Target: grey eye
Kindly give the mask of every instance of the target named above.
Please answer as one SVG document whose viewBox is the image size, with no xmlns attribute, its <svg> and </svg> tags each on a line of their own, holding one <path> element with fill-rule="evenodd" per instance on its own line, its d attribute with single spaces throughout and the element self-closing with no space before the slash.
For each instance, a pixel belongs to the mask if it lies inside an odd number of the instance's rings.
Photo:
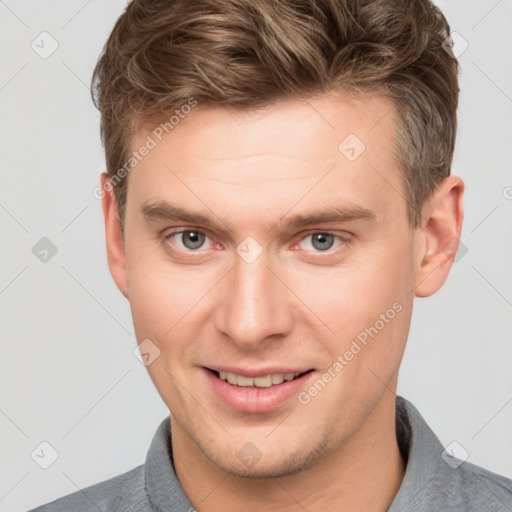
<svg viewBox="0 0 512 512">
<path fill-rule="evenodd" d="M 201 247 L 204 243 L 205 239 L 205 234 L 198 231 L 187 230 L 182 232 L 181 240 L 184 246 L 189 249 L 197 249 Z"/>
<path fill-rule="evenodd" d="M 330 249 L 334 243 L 334 235 L 327 233 L 315 233 L 311 235 L 312 244 L 314 248 L 323 251 Z"/>
</svg>

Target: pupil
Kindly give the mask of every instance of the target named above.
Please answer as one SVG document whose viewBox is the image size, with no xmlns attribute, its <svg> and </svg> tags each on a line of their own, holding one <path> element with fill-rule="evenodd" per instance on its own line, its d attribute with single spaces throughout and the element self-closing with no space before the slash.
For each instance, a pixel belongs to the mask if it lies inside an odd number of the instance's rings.
<svg viewBox="0 0 512 512">
<path fill-rule="evenodd" d="M 204 234 L 199 232 L 191 231 L 185 231 L 182 235 L 182 239 L 183 243 L 187 248 L 192 249 L 200 248 L 204 241 Z"/>
<path fill-rule="evenodd" d="M 323 250 L 327 250 L 331 248 L 334 242 L 334 237 L 332 234 L 322 233 L 318 233 L 313 235 L 313 245 L 316 249 Z"/>
</svg>

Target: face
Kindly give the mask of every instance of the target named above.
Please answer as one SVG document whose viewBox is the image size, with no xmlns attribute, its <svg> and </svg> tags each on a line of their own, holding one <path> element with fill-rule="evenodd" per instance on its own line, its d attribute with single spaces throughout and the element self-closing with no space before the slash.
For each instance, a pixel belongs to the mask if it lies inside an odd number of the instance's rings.
<svg viewBox="0 0 512 512">
<path fill-rule="evenodd" d="M 308 101 L 285 101 L 257 112 L 237 113 L 227 109 L 199 106 L 153 148 L 129 174 L 125 228 L 126 279 L 117 282 L 129 299 L 138 343 L 148 339 L 157 357 L 146 368 L 172 416 L 171 430 L 188 436 L 215 466 L 239 476 L 282 476 L 311 466 L 322 457 L 341 449 L 371 415 L 388 391 L 393 390 L 409 327 L 413 296 L 416 252 L 415 233 L 408 225 L 403 179 L 392 149 L 396 117 L 389 101 L 381 97 L 343 98 L 324 95 Z M 132 144 L 133 151 L 143 145 L 152 132 L 141 130 Z M 290 381 L 289 374 L 304 374 Z"/>
</svg>

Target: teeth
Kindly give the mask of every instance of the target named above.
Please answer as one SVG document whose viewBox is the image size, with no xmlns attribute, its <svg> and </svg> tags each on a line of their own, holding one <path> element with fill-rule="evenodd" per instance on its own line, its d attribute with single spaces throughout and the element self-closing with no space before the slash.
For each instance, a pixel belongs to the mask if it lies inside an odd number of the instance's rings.
<svg viewBox="0 0 512 512">
<path fill-rule="evenodd" d="M 266 388 L 280 384 L 284 381 L 290 381 L 302 373 L 286 373 L 288 374 L 281 373 L 253 378 L 242 376 L 227 372 L 222 371 L 218 373 L 220 378 L 228 383 L 242 387 L 253 387 Z"/>
<path fill-rule="evenodd" d="M 276 385 L 277 384 L 281 384 L 284 380 L 284 379 L 283 375 L 280 375 L 276 374 L 272 376 L 272 384 Z"/>
<path fill-rule="evenodd" d="M 251 378 L 244 377 L 240 376 L 236 376 L 233 374 L 228 374 L 228 381 L 229 383 L 241 386 L 252 386 L 253 384 L 253 379 Z"/>
<path fill-rule="evenodd" d="M 237 385 L 237 377 L 235 374 L 227 373 L 227 380 L 230 384 Z"/>
</svg>

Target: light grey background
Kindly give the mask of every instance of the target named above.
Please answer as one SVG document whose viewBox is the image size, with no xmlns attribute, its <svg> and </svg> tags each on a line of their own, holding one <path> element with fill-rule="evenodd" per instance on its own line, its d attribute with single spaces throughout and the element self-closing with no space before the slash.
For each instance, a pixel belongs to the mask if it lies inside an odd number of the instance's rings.
<svg viewBox="0 0 512 512">
<path fill-rule="evenodd" d="M 2 255 L 0 270 L 1 353 L 0 369 L 0 511 L 22 511 L 126 471 L 142 463 L 157 425 L 168 413 L 141 364 L 132 353 L 136 346 L 128 303 L 114 285 L 107 267 L 101 204 L 92 194 L 104 165 L 99 133 L 99 117 L 91 102 L 88 87 L 94 64 L 114 23 L 126 4 L 125 0 L 21 1 L 0 1 L 0 155 L 1 169 L 0 212 Z M 399 394 L 414 402 L 446 447 L 455 440 L 469 455 L 469 461 L 512 478 L 512 261 L 512 66 L 512 4 L 511 0 L 445 1 L 439 3 L 457 34 L 456 51 L 468 47 L 460 56 L 462 69 L 459 137 L 453 171 L 466 182 L 465 219 L 462 237 L 463 248 L 443 289 L 432 298 L 416 300 L 411 331 L 400 375 Z M 47 469 L 42 469 L 30 455 L 45 440 L 58 452 L 58 459 Z M 59 251 L 44 264 L 33 254 L 32 247 L 43 237 L 49 238 Z M 47 31 L 59 46 L 46 60 L 31 48 L 32 41 L 39 52 L 49 51 L 53 41 L 41 32 Z"/>
</svg>

